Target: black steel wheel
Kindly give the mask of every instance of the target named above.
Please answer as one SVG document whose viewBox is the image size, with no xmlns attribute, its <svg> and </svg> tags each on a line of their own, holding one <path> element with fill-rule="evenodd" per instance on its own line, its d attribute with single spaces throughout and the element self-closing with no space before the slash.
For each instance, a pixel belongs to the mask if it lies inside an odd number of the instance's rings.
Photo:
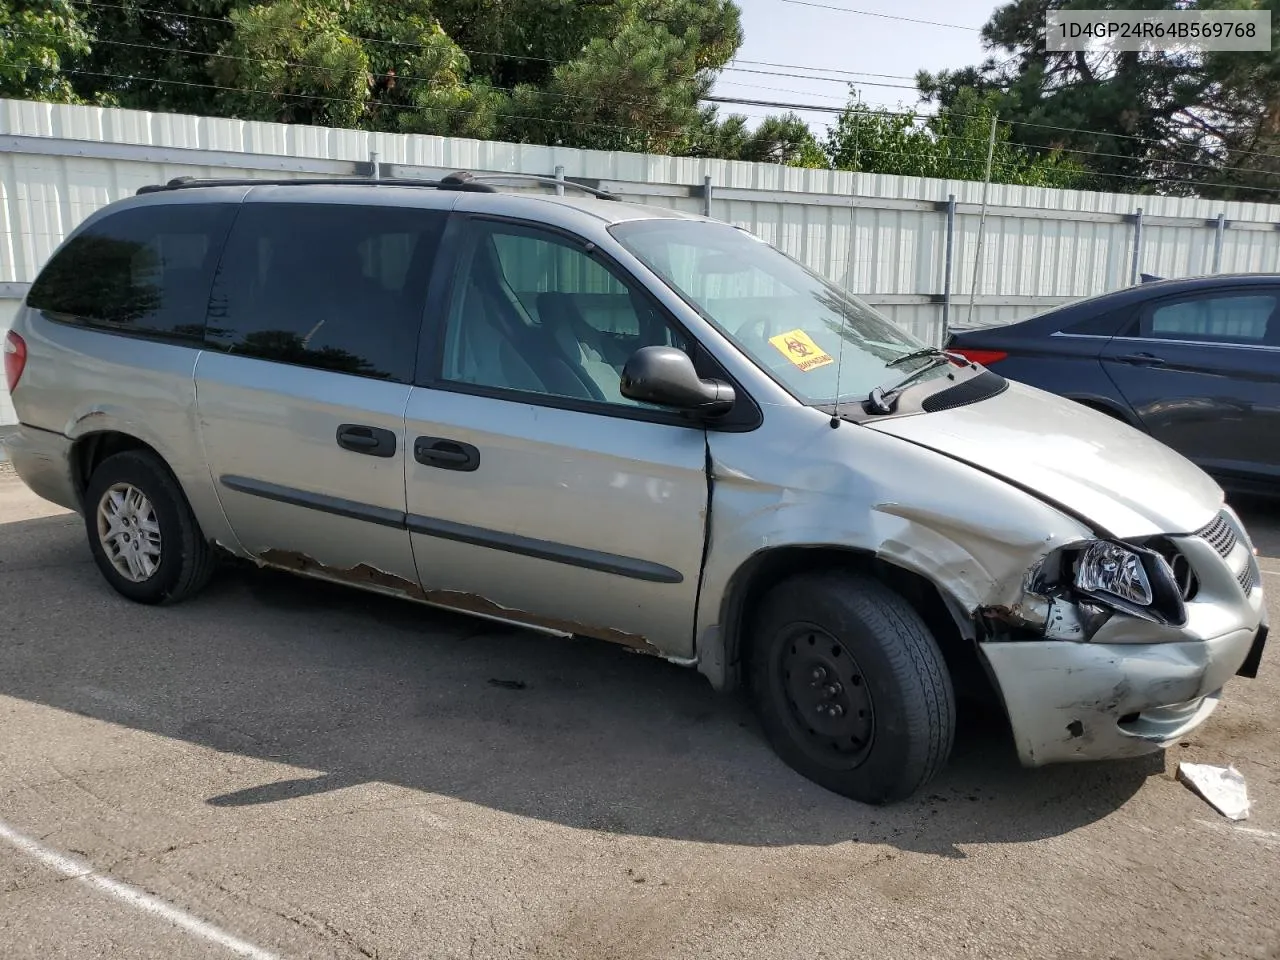
<svg viewBox="0 0 1280 960">
<path fill-rule="evenodd" d="M 846 570 L 796 576 L 776 585 L 762 602 L 747 651 L 753 702 L 770 743 L 784 761 L 811 780 L 853 799 L 879 804 L 906 798 L 926 784 L 944 765 L 951 748 L 955 717 L 954 692 L 940 649 L 917 612 L 904 598 L 873 578 Z"/>
<path fill-rule="evenodd" d="M 875 732 L 874 704 L 857 661 L 838 639 L 818 624 L 796 622 L 779 646 L 780 660 L 778 673 L 790 711 L 789 717 L 798 741 L 817 756 L 839 755 L 853 763 L 860 762 L 871 750 Z"/>
</svg>

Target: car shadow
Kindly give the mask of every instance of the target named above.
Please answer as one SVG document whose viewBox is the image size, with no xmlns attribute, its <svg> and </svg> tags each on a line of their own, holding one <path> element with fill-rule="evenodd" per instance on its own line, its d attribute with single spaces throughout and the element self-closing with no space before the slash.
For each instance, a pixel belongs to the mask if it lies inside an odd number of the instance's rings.
<svg viewBox="0 0 1280 960">
<path fill-rule="evenodd" d="M 965 712 L 950 765 L 919 796 L 894 806 L 874 808 L 834 795 L 795 774 L 773 755 L 741 698 L 716 694 L 696 672 L 600 642 L 555 638 L 279 573 L 232 565 L 197 599 L 171 607 L 142 607 L 115 596 L 92 565 L 79 518 L 63 515 L 0 525 L 0 543 L 8 543 L 0 567 L 0 693 L 222 751 L 286 763 L 317 773 L 207 797 L 208 804 L 224 807 L 270 804 L 374 781 L 396 784 L 574 828 L 725 844 L 764 846 L 862 841 L 948 856 L 964 856 L 965 845 L 1029 841 L 1063 834 L 1114 812 L 1163 766 L 1163 758 L 1022 770 L 1002 717 Z"/>
</svg>

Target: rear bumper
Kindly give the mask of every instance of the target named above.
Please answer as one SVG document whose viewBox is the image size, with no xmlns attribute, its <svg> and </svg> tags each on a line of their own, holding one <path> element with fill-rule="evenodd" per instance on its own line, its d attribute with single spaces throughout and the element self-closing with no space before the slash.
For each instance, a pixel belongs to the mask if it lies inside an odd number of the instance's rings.
<svg viewBox="0 0 1280 960">
<path fill-rule="evenodd" d="M 1114 644 L 1062 641 L 986 643 L 981 647 L 1005 701 L 1021 762 L 1028 767 L 1066 761 L 1132 757 L 1164 749 L 1202 723 L 1216 708 L 1222 687 L 1243 666 L 1253 647 L 1258 628 L 1239 629 L 1208 640 L 1164 643 Z"/>
<path fill-rule="evenodd" d="M 62 434 L 20 424 L 18 430 L 6 440 L 6 452 L 17 474 L 31 490 L 39 496 L 60 506 L 79 511 L 80 505 L 71 467 L 72 441 Z"/>
</svg>

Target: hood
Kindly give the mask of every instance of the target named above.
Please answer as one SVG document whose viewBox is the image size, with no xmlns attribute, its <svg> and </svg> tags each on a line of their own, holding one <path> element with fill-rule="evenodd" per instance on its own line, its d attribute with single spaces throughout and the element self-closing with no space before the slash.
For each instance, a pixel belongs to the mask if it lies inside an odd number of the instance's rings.
<svg viewBox="0 0 1280 960">
<path fill-rule="evenodd" d="M 1215 481 L 1184 457 L 1126 424 L 1081 405 L 1025 385 L 1010 383 L 1010 388 L 994 398 L 940 412 L 865 422 L 866 427 L 924 446 L 1005 479 L 1082 518 L 1111 537 L 1133 539 L 1158 534 L 1190 533 L 1207 525 L 1221 508 L 1224 495 Z"/>
</svg>

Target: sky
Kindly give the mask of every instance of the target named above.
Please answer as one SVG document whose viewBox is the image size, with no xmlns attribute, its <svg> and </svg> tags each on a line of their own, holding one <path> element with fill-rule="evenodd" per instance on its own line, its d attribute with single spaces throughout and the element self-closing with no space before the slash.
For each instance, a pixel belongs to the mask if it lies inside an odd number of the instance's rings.
<svg viewBox="0 0 1280 960">
<path fill-rule="evenodd" d="M 917 99 L 912 78 L 918 69 L 934 71 L 977 64 L 986 58 L 977 33 L 999 3 L 993 0 L 741 0 L 735 0 L 741 9 L 745 40 L 735 60 L 716 83 L 715 95 L 738 98 L 842 106 L 848 99 L 847 81 L 854 81 L 867 104 L 884 108 L 915 107 Z M 779 109 L 722 103 L 721 114 L 740 113 L 756 120 Z M 828 113 L 797 111 L 820 138 L 835 116 Z M 898 17 L 955 25 L 938 26 L 885 18 Z M 844 76 L 826 71 L 859 72 L 859 76 Z M 812 74 L 824 74 L 829 79 L 811 79 Z"/>
</svg>

